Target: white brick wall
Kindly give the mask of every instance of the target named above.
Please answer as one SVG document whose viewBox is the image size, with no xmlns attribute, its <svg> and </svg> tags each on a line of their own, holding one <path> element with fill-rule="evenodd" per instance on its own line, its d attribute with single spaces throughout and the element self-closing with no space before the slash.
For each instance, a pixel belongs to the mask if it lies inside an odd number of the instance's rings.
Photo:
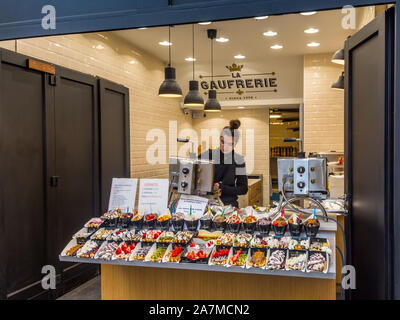
<svg viewBox="0 0 400 320">
<path fill-rule="evenodd" d="M 163 129 L 168 138 L 168 120 L 174 120 L 178 121 L 178 130 L 191 127 L 192 123 L 190 116 L 185 116 L 181 110 L 179 99 L 158 98 L 158 89 L 164 77 L 164 63 L 146 53 L 140 51 L 110 33 L 97 33 L 47 37 L 18 40 L 17 44 L 18 52 L 30 56 L 82 72 L 102 77 L 128 87 L 130 91 L 131 158 L 131 171 L 133 177 L 141 177 L 164 178 L 168 176 L 168 165 L 164 164 L 149 165 L 145 159 L 146 149 L 154 142 L 146 142 L 146 134 L 150 129 L 157 128 Z M 15 41 L 0 42 L 0 47 L 15 51 Z M 105 48 L 100 50 L 92 47 L 101 45 Z"/>
<path fill-rule="evenodd" d="M 336 81 L 343 70 L 343 66 L 331 62 L 332 52 L 325 54 L 312 54 L 304 56 L 304 148 L 306 152 L 343 151 L 344 149 L 344 95 L 343 91 L 335 90 L 331 88 L 331 84 Z"/>
</svg>

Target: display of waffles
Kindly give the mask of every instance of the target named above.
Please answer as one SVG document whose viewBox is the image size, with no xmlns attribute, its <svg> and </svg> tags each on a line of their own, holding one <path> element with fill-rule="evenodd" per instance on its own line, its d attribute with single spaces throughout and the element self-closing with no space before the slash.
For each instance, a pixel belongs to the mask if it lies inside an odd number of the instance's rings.
<svg viewBox="0 0 400 320">
<path fill-rule="evenodd" d="M 167 253 L 166 254 L 166 258 L 167 262 L 179 262 L 181 258 L 183 251 L 183 246 L 181 245 L 173 244 L 171 250 Z"/>
<path fill-rule="evenodd" d="M 296 251 L 289 250 L 288 257 L 286 263 L 286 270 L 291 270 L 304 271 L 307 265 L 307 253 L 306 251 L 302 251 L 294 250 Z"/>
<path fill-rule="evenodd" d="M 189 231 L 179 231 L 175 236 L 173 240 L 174 243 L 185 244 L 189 242 L 192 238 L 194 234 L 193 232 Z"/>
<path fill-rule="evenodd" d="M 95 257 L 98 259 L 109 260 L 111 260 L 112 257 L 118 247 L 118 244 L 115 242 L 105 242 L 100 248 L 97 253 Z"/>
<path fill-rule="evenodd" d="M 331 251 L 329 243 L 327 239 L 323 238 L 311 238 L 310 241 L 309 250 L 312 251 L 319 251 L 326 252 L 331 255 Z"/>
<path fill-rule="evenodd" d="M 83 242 L 82 244 L 77 244 L 73 246 L 65 252 L 65 255 L 68 256 L 76 256 L 77 250 L 84 246 Z"/>
<path fill-rule="evenodd" d="M 234 242 L 234 246 L 237 247 L 248 248 L 250 245 L 252 238 L 253 238 L 251 234 L 247 233 L 242 233 L 238 235 L 235 238 Z"/>
<path fill-rule="evenodd" d="M 102 228 L 98 230 L 91 236 L 91 240 L 99 240 L 103 241 L 105 240 L 112 234 L 113 230 L 110 230 Z"/>
<path fill-rule="evenodd" d="M 286 252 L 285 250 L 281 250 L 277 249 L 278 250 L 271 250 L 270 253 L 266 267 L 267 270 L 281 270 L 285 268 Z"/>
<path fill-rule="evenodd" d="M 119 245 L 119 246 L 115 251 L 113 257 L 113 259 L 123 260 L 127 260 L 130 256 L 132 251 L 135 249 L 135 243 L 133 243 L 129 245 L 125 242 L 124 242 Z"/>
<path fill-rule="evenodd" d="M 219 236 L 216 241 L 216 245 L 220 245 L 231 246 L 233 245 L 233 242 L 236 236 L 234 233 L 224 233 Z"/>
<path fill-rule="evenodd" d="M 160 243 L 171 243 L 175 236 L 175 234 L 171 231 L 165 231 L 159 236 L 157 241 Z"/>
<path fill-rule="evenodd" d="M 76 255 L 80 258 L 93 258 L 97 252 L 99 247 L 98 243 L 94 241 L 90 240 L 86 242 L 83 247 L 82 247 L 78 250 Z"/>
<path fill-rule="evenodd" d="M 311 252 L 310 250 L 307 263 L 307 271 L 314 271 L 323 272 L 327 270 L 327 262 L 326 253 L 322 252 Z"/>
<path fill-rule="evenodd" d="M 291 237 L 280 237 L 274 236 L 276 237 L 270 237 L 268 240 L 268 247 L 274 249 L 287 249 L 290 241 Z"/>
<path fill-rule="evenodd" d="M 260 268 L 264 267 L 266 263 L 266 254 L 264 250 L 260 249 L 252 249 L 252 251 L 250 259 L 248 261 L 249 266 L 253 267 Z"/>
<path fill-rule="evenodd" d="M 244 248 L 237 248 L 239 249 L 234 249 L 232 255 L 229 260 L 229 265 L 234 266 L 243 266 L 247 263 L 246 262 L 248 255 L 248 249 Z"/>
<path fill-rule="evenodd" d="M 310 243 L 310 239 L 308 238 L 296 238 L 292 237 L 289 242 L 288 249 L 291 250 L 308 250 Z"/>
<path fill-rule="evenodd" d="M 136 260 L 144 260 L 149 251 L 150 251 L 151 247 L 152 246 L 149 245 L 145 246 L 140 246 L 139 248 L 135 249 L 131 258 L 131 259 Z"/>
<path fill-rule="evenodd" d="M 212 258 L 212 263 L 218 265 L 224 265 L 228 262 L 227 261 L 229 254 L 229 248 L 225 247 L 220 247 L 219 249 L 215 248 L 212 254 L 211 260 Z"/>
</svg>

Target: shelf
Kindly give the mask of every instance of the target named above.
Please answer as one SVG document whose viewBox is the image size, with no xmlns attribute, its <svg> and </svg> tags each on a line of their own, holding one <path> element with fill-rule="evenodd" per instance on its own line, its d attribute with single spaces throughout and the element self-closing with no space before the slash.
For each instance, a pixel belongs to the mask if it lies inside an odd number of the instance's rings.
<svg viewBox="0 0 400 320">
<path fill-rule="evenodd" d="M 81 258 L 64 256 L 59 256 L 60 261 L 81 263 L 102 264 L 138 267 L 160 268 L 189 270 L 211 271 L 250 274 L 265 275 L 269 275 L 293 277 L 327 279 L 336 279 L 336 250 L 335 235 L 331 233 L 322 233 L 317 235 L 319 237 L 326 238 L 329 240 L 332 251 L 332 256 L 331 254 L 329 269 L 327 273 L 313 272 L 289 271 L 283 270 L 269 271 L 256 268 L 252 268 L 248 269 L 239 267 L 229 267 L 214 265 L 190 263 L 159 263 L 139 261 L 104 260 L 98 259 Z"/>
</svg>

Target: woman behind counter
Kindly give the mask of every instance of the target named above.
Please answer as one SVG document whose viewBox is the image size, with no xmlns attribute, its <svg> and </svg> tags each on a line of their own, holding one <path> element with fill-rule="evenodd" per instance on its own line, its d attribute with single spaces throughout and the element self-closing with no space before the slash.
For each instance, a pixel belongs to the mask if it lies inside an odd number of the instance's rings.
<svg viewBox="0 0 400 320">
<path fill-rule="evenodd" d="M 234 149 L 240 137 L 238 130 L 241 124 L 239 120 L 231 120 L 228 126 L 223 128 L 220 134 L 220 147 L 216 149 L 210 149 L 201 154 L 202 159 L 212 160 L 215 162 L 214 177 L 214 190 L 221 190 L 221 194 L 220 198 L 224 205 L 231 205 L 237 208 L 239 207 L 237 199 L 238 199 L 238 195 L 245 195 L 248 191 L 248 181 L 246 173 L 244 157 L 234 151 Z"/>
</svg>

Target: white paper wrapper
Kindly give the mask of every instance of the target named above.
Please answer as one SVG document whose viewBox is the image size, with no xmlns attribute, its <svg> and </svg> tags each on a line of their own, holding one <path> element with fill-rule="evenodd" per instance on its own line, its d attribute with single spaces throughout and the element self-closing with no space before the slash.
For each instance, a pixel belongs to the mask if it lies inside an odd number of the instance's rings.
<svg viewBox="0 0 400 320">
<path fill-rule="evenodd" d="M 208 264 L 211 265 L 226 266 L 228 262 L 229 257 L 232 253 L 232 248 L 229 249 L 229 252 L 227 260 L 224 264 L 214 264 L 212 260 L 212 256 L 214 253 L 216 249 L 216 247 L 214 247 L 211 253 Z"/>
<path fill-rule="evenodd" d="M 146 256 L 144 261 L 146 262 L 157 263 L 161 263 L 162 261 L 162 259 L 161 259 L 158 261 L 151 261 L 151 257 L 153 253 L 157 250 L 157 245 L 156 243 L 154 244 L 153 245 L 150 250 Z M 164 254 L 165 256 L 165 251 Z"/>
<path fill-rule="evenodd" d="M 308 268 L 308 263 L 310 256 L 316 253 L 322 253 L 323 255 L 323 252 L 308 251 L 307 258 L 307 264 L 306 271 L 307 273 L 314 272 L 320 272 L 322 271 L 310 270 Z M 329 254 L 325 254 L 326 258 L 326 266 L 325 268 L 322 272 L 326 274 L 328 272 L 330 260 L 329 258 Z"/>
<path fill-rule="evenodd" d="M 285 270 L 287 254 L 287 250 L 285 249 L 269 249 L 268 254 L 267 260 L 265 268 L 265 270 L 271 271 L 280 270 Z M 280 250 L 278 251 L 283 251 L 285 256 L 284 260 L 285 264 L 283 267 L 284 268 L 274 269 L 269 269 L 268 266 L 267 266 L 274 252 Z"/>
<path fill-rule="evenodd" d="M 110 243 L 106 241 L 104 241 L 99 248 L 99 249 L 96 254 L 94 258 L 97 259 L 110 260 L 111 260 L 113 254 L 114 254 L 115 250 L 114 251 L 114 252 L 110 254 L 109 255 L 108 259 L 105 259 L 103 256 L 102 259 L 99 255 L 100 252 L 102 251 L 103 247 L 107 246 Z M 112 242 L 116 244 L 116 248 L 117 246 L 118 245 L 114 242 Z"/>
<path fill-rule="evenodd" d="M 89 227 L 89 221 L 90 223 L 92 219 L 95 219 L 93 218 L 91 219 L 87 222 L 85 223 L 84 227 L 87 227 L 85 228 Z M 100 217 L 96 219 L 100 219 L 103 223 L 104 219 L 102 219 Z"/>
<path fill-rule="evenodd" d="M 77 243 L 76 239 L 72 239 L 63 250 L 61 253 L 61 256 L 67 256 L 66 253 L 69 249 L 77 245 Z"/>
<path fill-rule="evenodd" d="M 101 228 L 97 230 L 90 238 L 92 240 L 104 240 L 102 241 L 106 240 L 111 233 L 108 234 L 104 237 L 101 239 L 96 239 L 95 237 L 101 233 L 101 232 L 105 230 L 105 228 Z M 108 231 L 106 232 L 108 233 Z"/>
<path fill-rule="evenodd" d="M 130 254 L 131 256 L 133 250 L 132 249 L 131 253 L 126 255 L 126 258 L 119 258 L 117 254 L 116 253 L 115 251 L 113 255 L 112 257 L 112 260 L 120 260 L 124 261 L 123 260 L 127 261 L 130 257 Z M 120 244 L 118 248 L 121 248 L 122 246 L 125 242 L 124 242 L 120 243 Z M 125 255 L 124 253 L 121 254 Z M 135 248 L 136 250 L 136 247 Z"/>
<path fill-rule="evenodd" d="M 288 267 L 290 258 L 291 250 L 287 250 L 287 253 L 285 266 L 285 270 L 290 271 L 294 271 L 296 270 L 293 270 Z M 299 271 L 305 272 L 305 270 L 307 266 L 307 259 L 308 261 L 307 251 L 305 251 L 299 254 L 304 255 L 304 267 L 301 269 L 296 271 Z"/>
<path fill-rule="evenodd" d="M 83 256 L 82 255 L 89 253 L 92 250 L 99 247 L 99 245 L 95 242 L 91 240 L 87 240 L 89 241 L 85 242 L 84 246 L 79 249 L 78 250 L 76 256 L 77 257 L 79 258 Z"/>
<path fill-rule="evenodd" d="M 243 266 L 239 266 L 233 265 L 230 264 L 230 260 L 233 256 L 234 255 L 233 251 L 234 252 L 233 248 L 231 248 L 230 253 L 228 257 L 228 264 L 227 262 L 226 267 L 231 267 L 242 268 L 242 269 L 246 268 L 247 262 L 249 258 L 250 254 L 250 249 L 248 248 L 241 248 L 242 252 L 247 252 L 247 255 L 246 260 Z"/>
<path fill-rule="evenodd" d="M 137 251 L 143 247 L 143 245 L 140 241 L 139 244 L 138 242 L 134 250 L 132 251 L 130 256 L 128 260 L 131 261 L 139 261 L 141 260 L 137 260 L 133 258 Z"/>
<path fill-rule="evenodd" d="M 251 265 L 251 261 L 250 263 L 253 253 L 252 255 L 252 251 L 255 252 L 260 248 L 255 248 L 252 250 L 250 250 L 248 258 L 246 264 L 246 269 L 255 268 L 261 269 L 265 269 L 265 266 L 268 260 L 268 257 L 269 249 L 260 249 L 263 250 L 265 252 L 266 258 L 266 262 L 264 266 L 260 267 L 256 267 Z"/>
<path fill-rule="evenodd" d="M 290 250 L 308 250 L 310 243 L 310 238 L 306 237 L 302 237 L 298 238 L 296 237 L 292 237 L 290 240 L 288 248 Z M 301 245 L 302 248 L 296 248 L 297 245 Z"/>
<path fill-rule="evenodd" d="M 71 237 L 74 239 L 76 239 L 80 234 L 87 233 L 89 234 L 88 229 L 87 227 L 84 227 L 82 228 Z M 92 232 L 91 232 L 90 235 L 94 233 Z"/>
</svg>

